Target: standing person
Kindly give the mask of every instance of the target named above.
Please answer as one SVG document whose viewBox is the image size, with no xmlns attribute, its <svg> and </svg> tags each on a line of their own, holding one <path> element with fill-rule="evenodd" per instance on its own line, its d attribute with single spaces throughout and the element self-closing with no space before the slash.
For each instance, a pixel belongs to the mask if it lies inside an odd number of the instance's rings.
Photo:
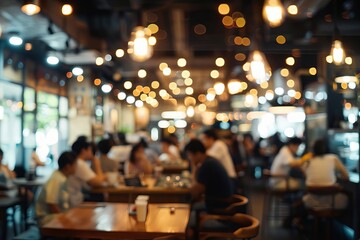
<svg viewBox="0 0 360 240">
<path fill-rule="evenodd" d="M 228 176 L 232 178 L 236 178 L 236 174 L 233 162 L 227 146 L 225 143 L 218 139 L 217 135 L 213 129 L 210 129 L 203 132 L 200 137 L 203 144 L 207 150 L 206 153 L 210 156 L 218 160 L 223 166 L 226 170 L 228 174 Z"/>
<path fill-rule="evenodd" d="M 68 184 L 70 196 L 70 202 L 72 207 L 76 206 L 84 201 L 84 196 L 82 192 L 83 188 L 88 189 L 91 187 L 98 187 L 103 186 L 105 180 L 99 159 L 93 155 L 93 150 L 92 145 L 84 140 L 79 139 L 72 144 L 72 150 L 75 154 L 77 158 L 76 165 L 76 169 L 75 174 L 69 177 L 69 184 Z M 94 171 L 91 168 L 86 161 L 91 161 Z"/>
<path fill-rule="evenodd" d="M 300 138 L 294 137 L 289 140 L 286 145 L 281 148 L 279 152 L 275 157 L 271 167 L 271 175 L 289 176 L 291 168 L 296 167 L 300 167 L 305 161 L 309 159 L 310 155 L 306 154 L 300 159 L 296 159 L 296 153 L 302 141 Z M 291 189 L 300 189 L 302 184 L 300 180 L 291 177 L 287 180 L 283 178 L 277 178 L 273 177 L 275 178 L 270 179 L 270 186 L 275 189 L 285 189 L 287 186 Z"/>
<path fill-rule="evenodd" d="M 76 169 L 76 157 L 74 153 L 70 152 L 65 152 L 61 154 L 58 160 L 59 169 L 53 172 L 49 179 L 42 188 L 40 193 L 37 199 L 35 208 L 36 210 L 36 215 L 40 226 L 43 225 L 49 221 L 57 214 L 65 211 L 69 209 L 70 205 L 70 196 L 68 190 L 67 184 L 67 180 L 69 176 L 75 173 Z"/>
<path fill-rule="evenodd" d="M 104 173 L 109 172 L 117 172 L 119 169 L 119 163 L 108 157 L 107 155 L 112 147 L 112 143 L 110 139 L 104 139 L 100 141 L 99 140 L 97 147 L 100 154 L 99 159 L 101 164 L 101 168 Z"/>
<path fill-rule="evenodd" d="M 336 176 L 336 172 L 339 172 L 341 177 L 346 180 L 349 180 L 349 175 L 345 167 L 340 160 L 337 155 L 327 153 L 329 152 L 327 147 L 326 140 L 320 139 L 315 142 L 313 148 L 313 156 L 308 162 L 304 164 L 304 169 L 306 180 L 306 186 L 331 186 L 335 185 L 337 180 Z M 332 196 L 330 195 L 328 196 L 312 194 L 307 194 L 303 197 L 303 201 L 306 207 L 315 208 L 313 207 L 326 208 L 331 208 L 332 200 Z M 334 207 L 337 209 L 344 209 L 347 205 L 347 196 L 343 193 L 339 193 L 335 195 L 334 202 Z"/>
</svg>

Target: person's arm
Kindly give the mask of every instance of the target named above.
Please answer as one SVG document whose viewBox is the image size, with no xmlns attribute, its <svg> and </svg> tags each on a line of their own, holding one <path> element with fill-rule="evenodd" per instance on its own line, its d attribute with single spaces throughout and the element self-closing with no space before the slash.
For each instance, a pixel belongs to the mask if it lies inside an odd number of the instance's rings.
<svg viewBox="0 0 360 240">
<path fill-rule="evenodd" d="M 138 166 L 142 173 L 143 172 L 145 174 L 151 174 L 153 172 L 153 168 L 148 159 L 144 156 L 143 157 L 142 156 L 140 160 L 139 158 L 139 161 Z"/>
<path fill-rule="evenodd" d="M 313 153 L 312 152 L 308 152 L 299 159 L 292 158 L 292 159 L 289 163 L 290 166 L 293 167 L 301 167 L 304 163 L 308 161 L 313 157 Z"/>
<path fill-rule="evenodd" d="M 3 165 L 4 169 L 7 173 L 10 178 L 11 179 L 17 178 L 16 177 L 16 173 L 10 170 L 7 166 Z"/>
<path fill-rule="evenodd" d="M 61 211 L 60 207 L 56 204 L 50 204 L 48 203 L 47 205 L 49 209 L 50 213 L 54 214 L 59 213 L 61 213 Z"/>
<path fill-rule="evenodd" d="M 87 181 L 88 184 L 93 187 L 97 187 L 102 186 L 105 180 L 105 176 L 103 173 L 101 166 L 100 160 L 96 157 L 95 156 L 92 160 L 92 165 L 95 173 L 95 177 L 94 177 Z"/>
<path fill-rule="evenodd" d="M 199 200 L 201 197 L 205 192 L 205 187 L 204 185 L 200 183 L 195 181 L 190 189 L 193 201 L 194 200 Z"/>
<path fill-rule="evenodd" d="M 338 170 L 339 171 L 341 175 L 344 180 L 349 180 L 349 175 L 347 170 L 341 161 L 337 158 L 335 158 L 335 166 L 336 170 Z"/>
</svg>

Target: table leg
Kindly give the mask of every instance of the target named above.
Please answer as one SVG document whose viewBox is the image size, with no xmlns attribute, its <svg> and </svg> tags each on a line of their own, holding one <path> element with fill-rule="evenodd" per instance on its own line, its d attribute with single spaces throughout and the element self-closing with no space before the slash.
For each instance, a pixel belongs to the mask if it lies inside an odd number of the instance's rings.
<svg viewBox="0 0 360 240">
<path fill-rule="evenodd" d="M 6 240 L 7 236 L 7 219 L 6 208 L 2 208 L 0 209 L 0 213 L 1 229 L 2 239 Z"/>
</svg>

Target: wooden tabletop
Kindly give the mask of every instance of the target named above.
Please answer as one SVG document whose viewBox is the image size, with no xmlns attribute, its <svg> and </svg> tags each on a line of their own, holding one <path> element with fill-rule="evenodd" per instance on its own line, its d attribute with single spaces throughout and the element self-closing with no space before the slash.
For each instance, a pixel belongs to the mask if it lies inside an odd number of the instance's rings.
<svg viewBox="0 0 360 240">
<path fill-rule="evenodd" d="M 122 203 L 85 203 L 84 205 L 71 209 L 67 213 L 61 214 L 39 229 L 44 236 L 51 237 L 93 238 L 100 239 L 119 239 L 123 238 L 130 239 L 152 239 L 156 237 L 172 235 L 185 239 L 185 232 L 190 213 L 190 208 L 189 204 L 149 204 L 147 219 L 144 223 L 136 221 L 136 216 L 128 215 L 128 204 Z M 170 207 L 175 207 L 175 213 L 170 213 Z"/>
<path fill-rule="evenodd" d="M 142 183 L 146 185 L 143 187 L 126 186 L 122 184 L 117 186 L 102 187 L 98 188 L 94 188 L 89 192 L 92 194 L 104 194 L 104 200 L 108 202 L 121 202 L 126 203 L 130 201 L 134 201 L 137 195 L 150 195 L 149 203 L 166 203 L 170 202 L 177 203 L 188 203 L 191 198 L 191 192 L 190 188 L 178 187 L 161 187 L 155 185 L 157 180 L 156 178 L 150 176 L 146 176 L 142 178 Z"/>
<path fill-rule="evenodd" d="M 47 178 L 43 177 L 38 177 L 33 180 L 28 180 L 25 178 L 16 178 L 12 179 L 12 182 L 17 185 L 19 186 L 30 187 L 35 187 L 44 185 L 47 180 Z"/>
<path fill-rule="evenodd" d="M 182 160 L 180 161 L 171 161 L 161 162 L 161 166 L 163 167 L 163 173 L 170 174 L 180 174 L 182 171 L 190 169 L 189 168 L 189 162 L 187 161 Z"/>
</svg>

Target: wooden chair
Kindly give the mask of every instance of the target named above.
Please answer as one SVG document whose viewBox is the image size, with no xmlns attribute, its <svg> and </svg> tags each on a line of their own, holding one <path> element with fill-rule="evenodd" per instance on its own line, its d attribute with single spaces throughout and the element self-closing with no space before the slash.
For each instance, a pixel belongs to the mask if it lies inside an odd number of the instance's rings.
<svg viewBox="0 0 360 240">
<path fill-rule="evenodd" d="M 220 200 L 217 201 L 223 201 L 224 203 L 227 207 L 223 208 L 216 209 L 212 209 L 211 212 L 207 212 L 206 209 L 197 209 L 196 212 L 196 224 L 194 230 L 195 236 L 199 236 L 200 223 L 204 218 L 206 219 L 209 214 L 213 215 L 230 216 L 231 216 L 237 213 L 246 213 L 246 207 L 248 203 L 248 199 L 244 196 L 236 194 L 233 194 L 230 199 Z"/>
<path fill-rule="evenodd" d="M 337 194 L 342 193 L 346 194 L 345 190 L 344 190 L 340 185 L 336 184 L 331 186 L 309 186 L 305 189 L 308 194 L 312 194 L 320 196 L 331 196 L 331 200 L 329 208 L 321 208 L 315 207 L 311 208 L 307 208 L 307 212 L 311 215 L 315 217 L 315 223 L 314 228 L 315 232 L 315 236 L 318 236 L 320 231 L 320 226 L 321 220 L 325 220 L 326 226 L 326 239 L 330 239 L 331 233 L 331 228 L 332 220 L 341 216 L 345 214 L 346 209 L 337 209 L 335 205 L 335 198 Z"/>
<path fill-rule="evenodd" d="M 239 239 L 251 239 L 257 236 L 259 232 L 259 223 L 258 219 L 246 214 L 238 213 L 232 216 L 214 215 L 208 215 L 202 216 L 199 226 L 199 239 L 216 238 Z"/>
<path fill-rule="evenodd" d="M 263 223 L 262 232 L 266 237 L 266 232 L 269 222 L 268 222 L 270 218 L 275 219 L 283 220 L 287 217 L 292 216 L 292 200 L 300 191 L 299 189 L 291 188 L 290 183 L 290 176 L 277 174 L 277 175 L 272 174 L 269 169 L 263 169 L 263 177 L 267 180 L 266 187 L 266 193 L 264 198 L 263 213 L 263 217 L 262 221 Z M 277 179 L 285 181 L 285 188 L 272 188 L 270 185 L 270 179 Z"/>
<path fill-rule="evenodd" d="M 222 209 L 216 209 L 211 211 L 212 214 L 225 215 L 233 215 L 236 213 L 246 213 L 246 209 L 248 202 L 249 202 L 247 197 L 237 194 L 233 194 L 231 198 L 226 200 L 224 200 L 227 204 L 228 202 L 228 206 Z"/>
</svg>

